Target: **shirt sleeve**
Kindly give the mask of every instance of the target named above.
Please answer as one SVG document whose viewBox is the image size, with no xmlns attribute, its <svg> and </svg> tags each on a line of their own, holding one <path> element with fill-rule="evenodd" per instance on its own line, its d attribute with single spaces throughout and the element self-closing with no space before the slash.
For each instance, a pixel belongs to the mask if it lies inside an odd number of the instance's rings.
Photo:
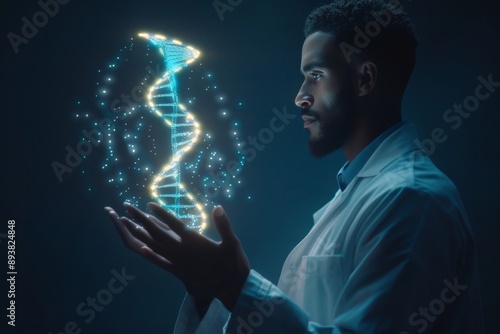
<svg viewBox="0 0 500 334">
<path fill-rule="evenodd" d="M 181 306 L 174 330 L 174 334 L 205 334 L 224 333 L 224 326 L 227 322 L 230 314 L 223 304 L 217 299 L 212 300 L 207 311 L 202 319 L 200 319 L 192 296 L 187 293 Z"/>
<path fill-rule="evenodd" d="M 252 270 L 244 285 L 236 305 L 225 328 L 226 334 L 289 333 L 347 334 L 386 333 L 404 334 L 413 333 L 470 333 L 467 329 L 455 327 L 461 321 L 451 320 L 461 316 L 468 317 L 472 307 L 468 289 L 473 272 L 470 260 L 463 251 L 464 241 L 459 219 L 460 213 L 453 213 L 443 209 L 443 204 L 425 193 L 404 190 L 394 192 L 376 200 L 355 238 L 352 268 L 341 268 L 348 271 L 349 277 L 336 300 L 326 300 L 326 296 L 314 296 L 316 303 L 335 303 L 335 313 L 330 324 L 326 325 L 310 321 L 309 315 L 274 285 L 256 272 Z M 481 324 L 476 322 L 478 333 L 482 333 Z"/>
</svg>

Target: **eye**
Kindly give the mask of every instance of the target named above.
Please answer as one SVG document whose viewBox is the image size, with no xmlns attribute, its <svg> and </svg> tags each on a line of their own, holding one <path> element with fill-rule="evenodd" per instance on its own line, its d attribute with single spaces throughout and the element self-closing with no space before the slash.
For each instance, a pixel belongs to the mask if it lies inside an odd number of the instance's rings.
<svg viewBox="0 0 500 334">
<path fill-rule="evenodd" d="M 318 73 L 310 73 L 310 75 L 314 80 L 318 80 L 321 76 L 322 78 L 322 74 Z"/>
</svg>

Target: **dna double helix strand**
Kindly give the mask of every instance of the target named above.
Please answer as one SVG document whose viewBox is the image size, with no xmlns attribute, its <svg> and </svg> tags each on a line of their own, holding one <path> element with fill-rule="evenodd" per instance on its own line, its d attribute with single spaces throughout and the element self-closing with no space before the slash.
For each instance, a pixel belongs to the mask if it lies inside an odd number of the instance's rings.
<svg viewBox="0 0 500 334">
<path fill-rule="evenodd" d="M 164 36 L 142 33 L 138 36 L 148 39 L 150 43 L 158 48 L 163 57 L 166 70 L 162 77 L 149 88 L 147 98 L 150 111 L 157 115 L 170 129 L 172 150 L 170 159 L 155 177 L 150 187 L 152 197 L 160 204 L 185 222 L 187 226 L 201 233 L 206 226 L 206 215 L 201 204 L 197 202 L 195 196 L 187 190 L 182 182 L 181 163 L 184 155 L 191 150 L 201 135 L 200 125 L 195 118 L 178 100 L 176 73 L 196 60 L 201 54 L 198 50 L 177 40 L 168 38 Z"/>
</svg>

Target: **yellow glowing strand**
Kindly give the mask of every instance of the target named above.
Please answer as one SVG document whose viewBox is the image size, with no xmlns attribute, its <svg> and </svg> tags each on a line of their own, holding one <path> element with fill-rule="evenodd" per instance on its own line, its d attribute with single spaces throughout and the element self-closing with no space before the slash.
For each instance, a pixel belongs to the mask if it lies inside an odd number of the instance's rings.
<svg viewBox="0 0 500 334">
<path fill-rule="evenodd" d="M 164 47 L 170 48 L 172 44 L 179 49 L 179 45 L 189 50 L 188 57 L 183 53 L 184 60 L 173 65 L 169 64 L 167 58 L 167 71 L 163 77 L 157 80 L 155 84 L 149 88 L 147 98 L 147 103 L 157 116 L 161 117 L 171 128 L 174 123 L 166 118 L 167 115 L 158 110 L 159 106 L 157 106 L 154 100 L 154 92 L 161 87 L 167 86 L 172 83 L 170 80 L 172 73 L 176 73 L 199 57 L 201 53 L 197 50 L 190 46 L 184 46 L 181 41 L 175 39 L 169 40 L 163 35 L 152 35 L 145 33 L 140 33 L 139 36 L 148 39 L 158 46 L 160 46 L 160 50 L 165 57 Z M 163 205 L 168 206 L 161 198 L 157 191 L 160 187 L 159 183 L 166 177 L 179 175 L 179 163 L 182 159 L 182 155 L 191 150 L 201 134 L 200 126 L 193 115 L 187 111 L 184 105 L 177 103 L 178 109 L 184 113 L 187 119 L 194 128 L 189 142 L 179 149 L 175 149 L 173 155 L 168 163 L 164 165 L 159 175 L 155 177 L 153 183 L 150 187 L 151 191 L 151 196 Z M 206 226 L 206 215 L 201 204 L 197 202 L 192 194 L 186 191 L 186 187 L 182 183 L 178 183 L 178 188 L 185 191 L 185 196 L 193 203 L 194 207 L 198 210 L 201 221 L 198 228 L 201 233 Z M 175 208 L 180 207 L 177 203 Z M 169 54 L 165 55 L 168 59 Z"/>
</svg>

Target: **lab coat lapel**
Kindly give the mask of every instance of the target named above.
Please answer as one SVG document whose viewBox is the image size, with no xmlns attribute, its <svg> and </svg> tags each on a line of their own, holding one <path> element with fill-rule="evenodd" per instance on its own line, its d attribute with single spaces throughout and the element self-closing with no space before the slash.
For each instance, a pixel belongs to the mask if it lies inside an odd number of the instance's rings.
<svg viewBox="0 0 500 334">
<path fill-rule="evenodd" d="M 315 241 L 328 224 L 336 224 L 335 214 L 338 212 L 338 208 L 348 199 L 350 199 L 358 188 L 362 187 L 363 181 L 378 174 L 382 169 L 404 153 L 414 150 L 421 149 L 418 143 L 418 139 L 415 126 L 409 123 L 397 130 L 382 142 L 355 178 L 351 182 L 344 191 L 338 190 L 333 199 L 313 214 L 314 225 L 310 232 L 303 239 L 292 251 L 285 262 L 284 271 L 289 266 L 295 266 L 303 255 L 308 254 L 313 246 Z M 337 222 L 340 224 L 344 222 Z"/>
<path fill-rule="evenodd" d="M 346 199 L 350 197 L 353 191 L 359 187 L 359 183 L 362 179 L 376 176 L 378 173 L 393 161 L 404 154 L 416 150 L 422 150 L 422 154 L 425 154 L 419 142 L 415 125 L 410 122 L 397 130 L 384 140 L 368 160 L 364 166 L 343 192 L 339 189 L 332 200 L 312 215 L 316 226 L 325 221 L 331 221 L 332 216 L 335 211 Z"/>
</svg>

